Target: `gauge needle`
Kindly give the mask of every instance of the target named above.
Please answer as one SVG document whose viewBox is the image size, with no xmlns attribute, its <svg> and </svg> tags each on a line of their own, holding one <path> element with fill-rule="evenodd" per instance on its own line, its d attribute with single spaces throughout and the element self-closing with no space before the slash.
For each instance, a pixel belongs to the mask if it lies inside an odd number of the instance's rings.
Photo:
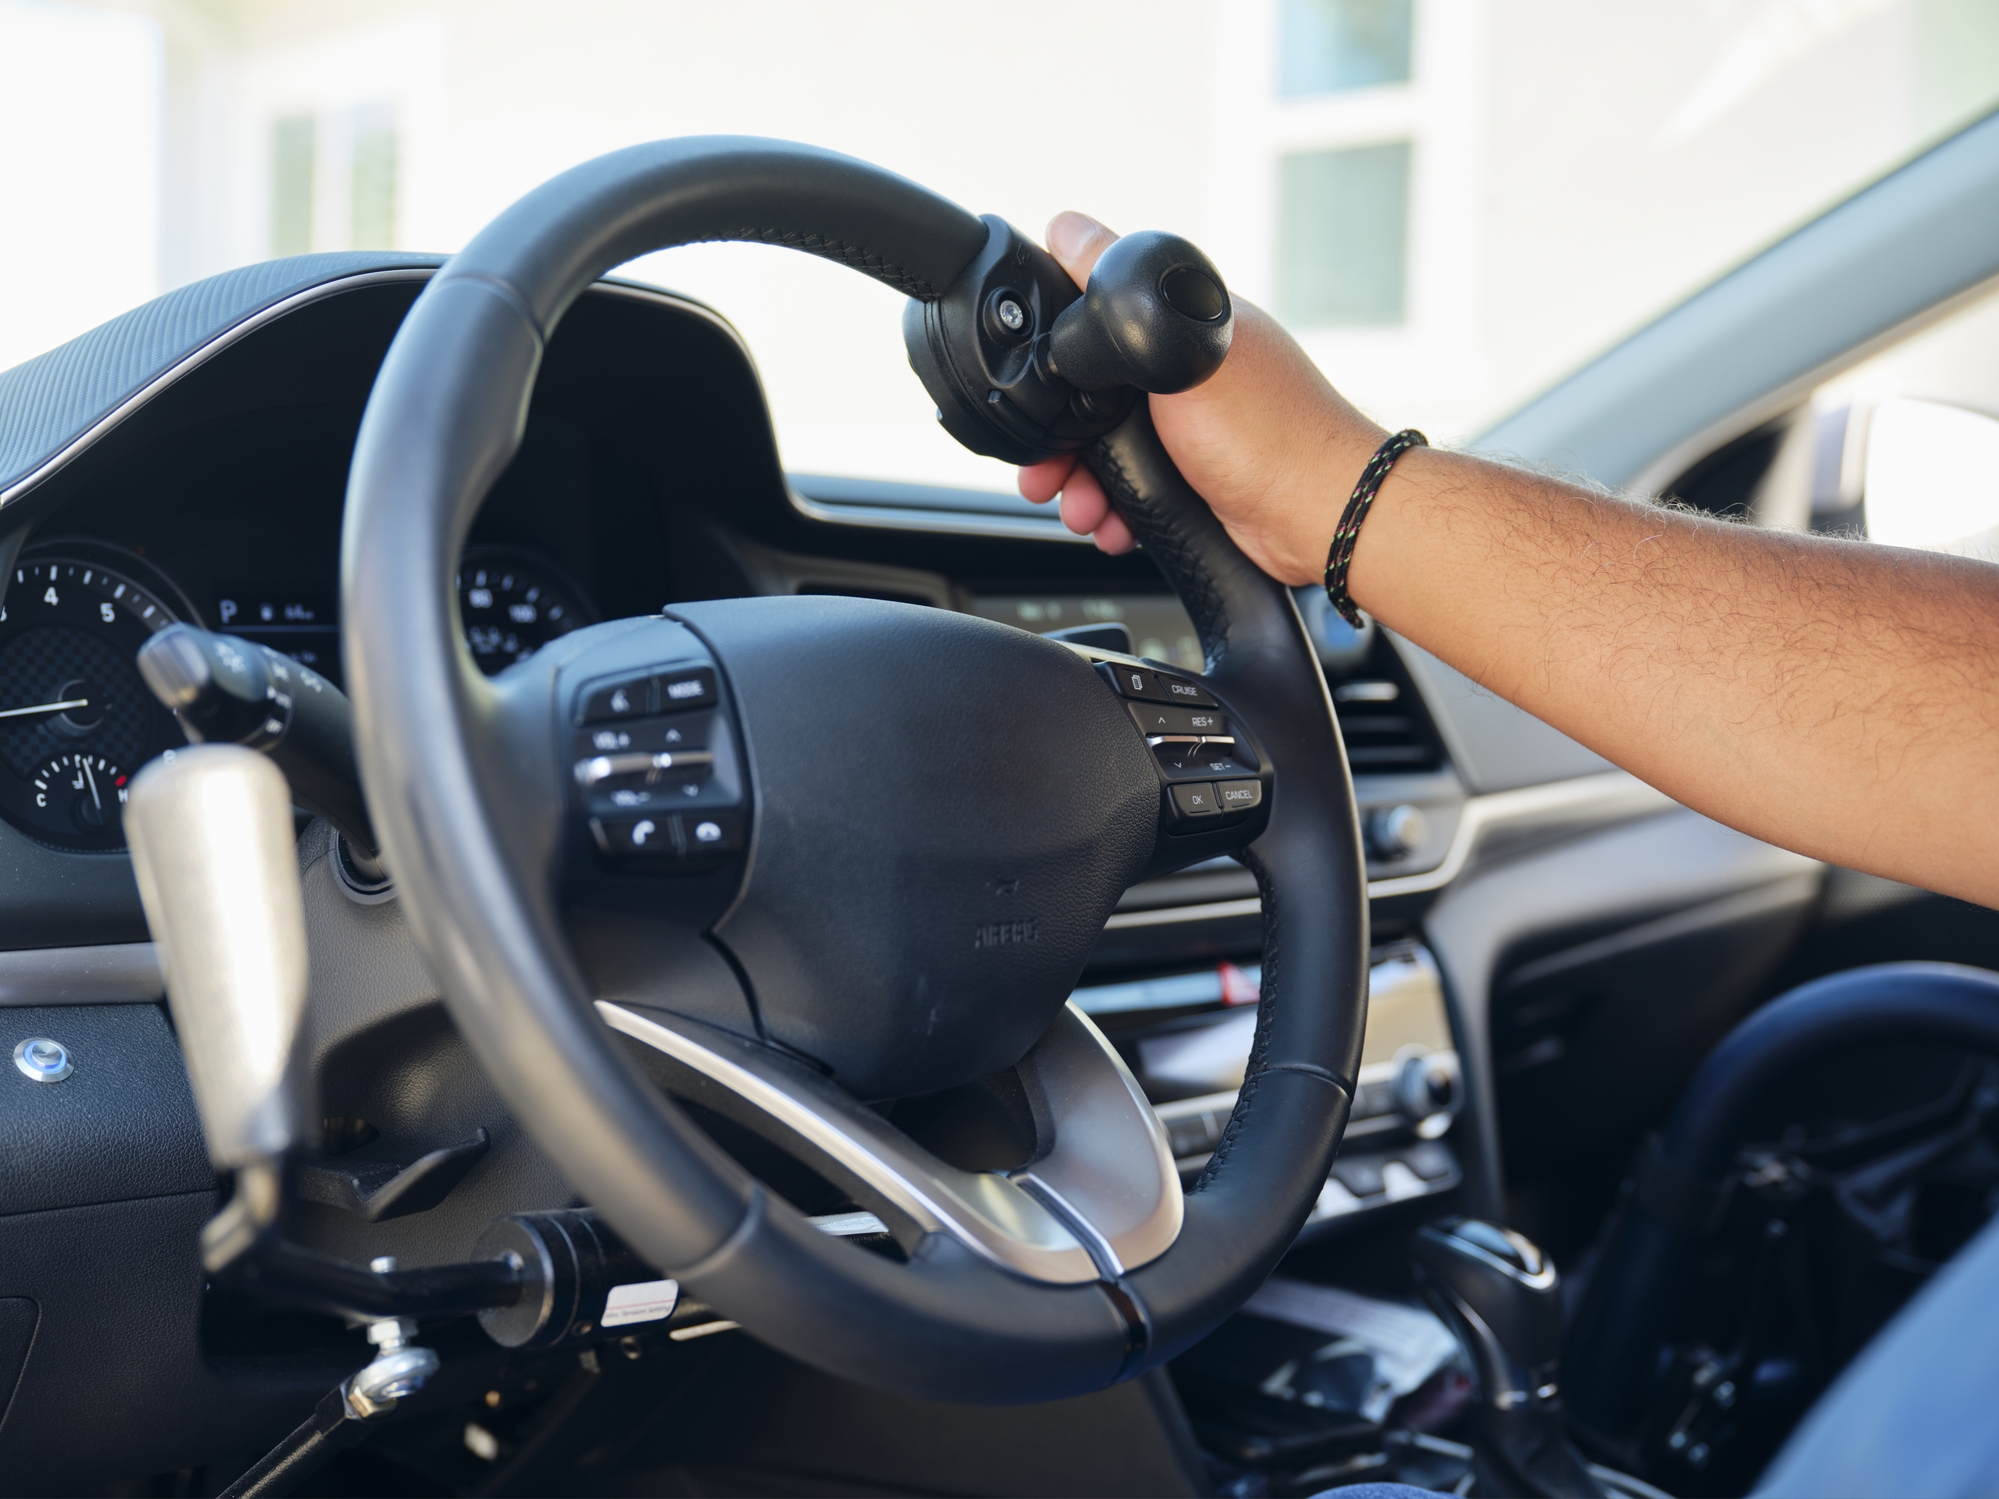
<svg viewBox="0 0 1999 1499">
<path fill-rule="evenodd" d="M 83 763 L 84 771 L 93 800 L 93 804 L 100 812 L 102 809 L 101 799 L 95 785 L 94 774 L 87 759 Z"/>
<path fill-rule="evenodd" d="M 0 711 L 0 718 L 4 718 L 61 711 L 69 709 L 89 706 L 88 698 L 82 698 Z"/>
</svg>

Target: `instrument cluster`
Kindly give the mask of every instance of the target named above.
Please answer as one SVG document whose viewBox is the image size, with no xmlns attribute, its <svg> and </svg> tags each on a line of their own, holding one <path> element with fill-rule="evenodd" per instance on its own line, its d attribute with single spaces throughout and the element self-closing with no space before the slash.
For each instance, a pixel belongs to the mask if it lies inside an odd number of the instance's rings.
<svg viewBox="0 0 1999 1499">
<path fill-rule="evenodd" d="M 168 576 L 136 553 L 95 542 L 61 541 L 30 550 L 13 564 L 0 597 L 0 817 L 45 845 L 79 852 L 123 849 L 122 814 L 130 779 L 144 763 L 187 742 L 173 714 L 152 697 L 134 663 L 139 650 L 155 633 L 178 621 L 200 625 L 266 645 L 341 684 L 338 608 L 332 596 L 250 587 L 219 590 L 204 615 Z M 526 659 L 543 645 L 600 618 L 588 594 L 554 565 L 514 548 L 483 547 L 467 551 L 456 579 L 462 628 L 473 659 L 488 676 Z"/>
</svg>

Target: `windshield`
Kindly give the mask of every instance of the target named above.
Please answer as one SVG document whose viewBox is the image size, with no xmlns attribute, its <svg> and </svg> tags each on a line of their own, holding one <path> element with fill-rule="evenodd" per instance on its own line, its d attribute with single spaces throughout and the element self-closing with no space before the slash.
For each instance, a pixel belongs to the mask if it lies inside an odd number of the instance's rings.
<svg viewBox="0 0 1999 1499">
<path fill-rule="evenodd" d="M 1981 0 L 1147 0 L 978 7 L 909 0 L 854 4 L 399 0 L 340 7 L 300 0 L 0 0 L 0 194 L 12 218 L 0 247 L 0 368 L 16 363 L 170 287 L 272 255 L 355 247 L 453 251 L 509 202 L 558 170 L 615 147 L 674 134 L 738 132 L 802 139 L 870 159 L 1038 234 L 1053 212 L 1077 207 L 1118 228 L 1172 228 L 1207 248 L 1237 291 L 1276 312 L 1342 389 L 1390 426 L 1420 424 L 1441 441 L 1467 436 L 1770 240 L 1999 102 L 1999 4 Z M 648 258 L 625 272 L 708 299 L 742 329 L 765 378 L 791 470 L 1005 489 L 1011 471 L 963 452 L 937 428 L 902 353 L 897 294 L 834 266 L 778 249 L 706 245 Z"/>
</svg>

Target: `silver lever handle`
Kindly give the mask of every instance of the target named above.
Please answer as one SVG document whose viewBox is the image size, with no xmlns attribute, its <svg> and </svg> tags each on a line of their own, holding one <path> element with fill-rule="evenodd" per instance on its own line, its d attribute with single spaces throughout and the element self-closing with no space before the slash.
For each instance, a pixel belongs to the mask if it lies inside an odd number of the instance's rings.
<svg viewBox="0 0 1999 1499">
<path fill-rule="evenodd" d="M 148 922 L 161 954 L 168 996 L 211 1159 L 218 1168 L 275 1178 L 275 1161 L 310 1142 L 309 1098 L 293 1072 L 307 986 L 307 948 L 289 788 L 284 774 L 265 756 L 241 746 L 207 743 L 148 764 L 133 781 L 123 821 Z"/>
</svg>

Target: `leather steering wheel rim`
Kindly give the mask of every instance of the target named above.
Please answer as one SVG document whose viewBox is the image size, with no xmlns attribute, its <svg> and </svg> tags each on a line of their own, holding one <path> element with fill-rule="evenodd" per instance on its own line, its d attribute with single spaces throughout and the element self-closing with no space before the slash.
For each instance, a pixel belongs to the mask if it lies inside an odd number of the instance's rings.
<svg viewBox="0 0 1999 1499">
<path fill-rule="evenodd" d="M 1241 1099 L 1165 1254 L 1110 1279 L 1061 1287 L 1011 1276 L 939 1235 L 902 1265 L 828 1238 L 725 1155 L 633 1062 L 597 1014 L 552 902 L 553 833 L 518 810 L 555 762 L 537 763 L 532 719 L 550 708 L 482 677 L 461 639 L 453 575 L 478 505 L 518 448 L 542 350 L 566 309 L 597 276 L 646 252 L 703 240 L 784 244 L 843 262 L 922 300 L 938 297 L 986 242 L 986 224 L 922 187 L 848 157 L 783 142 L 715 136 L 666 141 L 609 154 L 556 177 L 502 214 L 429 282 L 394 341 L 366 408 L 350 477 L 343 537 L 343 641 L 363 783 L 403 904 L 459 1030 L 511 1109 L 576 1190 L 646 1259 L 779 1350 L 843 1376 L 921 1397 L 992 1402 L 1043 1400 L 1099 1388 L 1163 1362 L 1209 1331 L 1257 1287 L 1295 1237 L 1323 1187 L 1349 1111 L 1364 1025 L 1368 947 L 1365 873 L 1350 777 L 1326 685 L 1288 590 L 1253 567 L 1170 463 L 1144 406 L 1084 455 L 1191 613 L 1216 691 L 1253 720 L 1276 775 L 1270 826 L 1241 857 L 1256 874 L 1264 903 L 1263 1003 Z"/>
</svg>

